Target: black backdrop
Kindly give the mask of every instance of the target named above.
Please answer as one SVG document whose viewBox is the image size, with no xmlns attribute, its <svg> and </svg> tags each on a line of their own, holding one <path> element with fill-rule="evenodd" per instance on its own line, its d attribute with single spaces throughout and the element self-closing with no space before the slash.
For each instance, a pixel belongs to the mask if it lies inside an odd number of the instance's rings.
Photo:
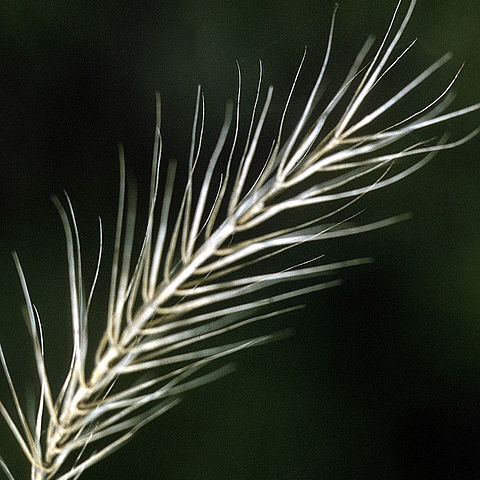
<svg viewBox="0 0 480 480">
<path fill-rule="evenodd" d="M 259 329 L 266 332 L 294 325 L 296 334 L 286 340 L 235 356 L 238 370 L 227 378 L 189 394 L 178 407 L 141 431 L 130 445 L 85 473 L 83 478 L 205 479 L 475 479 L 480 474 L 480 276 L 479 143 L 478 138 L 453 152 L 443 153 L 421 172 L 388 190 L 363 199 L 352 212 L 365 208 L 364 221 L 412 211 L 413 219 L 388 229 L 312 248 L 313 256 L 326 252 L 328 260 L 373 255 L 375 264 L 338 273 L 345 283 L 339 288 L 304 298 L 306 310 Z M 236 58 L 243 71 L 247 103 L 252 100 L 260 57 L 264 62 L 265 83 L 277 87 L 271 116 L 278 116 L 305 44 L 309 53 L 295 104 L 297 114 L 322 59 L 333 5 L 333 1 L 250 1 L 104 2 L 3 0 L 0 12 L 0 265 L 0 338 L 23 396 L 28 395 L 34 371 L 21 312 L 22 299 L 10 252 L 17 249 L 25 269 L 32 294 L 42 315 L 53 378 L 60 379 L 70 346 L 65 255 L 61 225 L 49 195 L 67 189 L 78 216 L 88 272 L 95 261 L 98 214 L 105 220 L 107 243 L 112 235 L 118 175 L 117 143 L 124 144 L 129 172 L 137 181 L 141 203 L 149 177 L 156 91 L 162 93 L 165 158 L 177 158 L 181 170 L 188 153 L 196 85 L 204 86 L 207 112 L 206 151 L 212 148 L 221 123 L 225 101 L 236 96 Z M 416 100 L 439 93 L 465 59 L 466 65 L 456 87 L 458 107 L 480 100 L 480 8 L 476 0 L 420 0 L 401 46 L 418 37 L 417 45 L 378 91 L 387 95 L 450 49 L 456 56 Z M 340 5 L 327 87 L 338 83 L 369 33 L 381 38 L 396 2 L 343 0 Z M 24 461 L 0 425 L 0 450 L 20 479 L 27 476 Z M 446 124 L 446 129 L 462 135 L 479 124 L 479 115 Z M 102 319 L 100 306 L 91 328 L 100 328 Z M 1 383 L 1 398 L 6 398 L 5 383 Z"/>
</svg>

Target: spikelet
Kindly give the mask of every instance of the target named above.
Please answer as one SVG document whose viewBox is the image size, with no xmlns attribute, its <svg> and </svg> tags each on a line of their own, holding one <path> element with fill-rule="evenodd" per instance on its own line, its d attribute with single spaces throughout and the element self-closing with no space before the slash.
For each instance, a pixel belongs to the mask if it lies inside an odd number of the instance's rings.
<svg viewBox="0 0 480 480">
<path fill-rule="evenodd" d="M 437 152 L 459 146 L 479 133 L 478 128 L 463 138 L 448 142 L 446 135 L 437 140 L 407 142 L 412 133 L 480 109 L 480 104 L 445 113 L 451 101 L 450 92 L 458 73 L 440 95 L 406 117 L 372 132 L 371 125 L 449 60 L 451 55 L 443 56 L 380 106 L 358 119 L 358 111 L 374 93 L 384 76 L 414 44 L 392 57 L 416 3 L 412 0 L 403 19 L 398 20 L 399 2 L 385 36 L 369 61 L 365 61 L 374 43 L 368 38 L 341 86 L 323 110 L 317 109 L 318 94 L 327 70 L 333 41 L 334 12 L 324 60 L 320 72 L 300 117 L 291 133 L 285 135 L 284 124 L 304 58 L 297 72 L 279 124 L 278 134 L 265 160 L 256 153 L 274 91 L 268 88 L 262 105 L 261 73 L 247 137 L 241 149 L 238 144 L 240 111 L 241 75 L 236 105 L 227 107 L 224 123 L 197 190 L 204 122 L 203 92 L 198 90 L 189 159 L 189 174 L 183 183 L 175 179 L 175 163 L 161 166 L 160 101 L 157 102 L 157 120 L 146 231 L 138 258 L 133 258 L 135 199 L 126 195 L 124 162 L 122 151 L 119 203 L 107 315 L 103 337 L 97 342 L 93 370 L 87 370 L 88 346 L 88 316 L 102 257 L 101 224 L 99 261 L 92 287 L 87 292 L 82 273 L 80 241 L 73 209 L 67 196 L 65 204 L 55 199 L 66 234 L 73 342 L 71 362 L 62 387 L 58 393 L 52 391 L 45 366 L 42 326 L 17 256 L 13 255 L 27 305 L 28 323 L 41 387 L 34 426 L 29 426 L 0 346 L 0 359 L 15 407 L 10 413 L 0 401 L 1 414 L 31 466 L 31 480 L 77 479 L 84 471 L 125 443 L 143 426 L 176 405 L 184 392 L 223 376 L 231 370 L 229 366 L 213 370 L 203 369 L 218 359 L 277 338 L 283 332 L 232 342 L 215 341 L 222 334 L 293 310 L 300 296 L 338 284 L 335 280 L 273 294 L 272 285 L 320 276 L 330 271 L 363 263 L 369 259 L 355 259 L 333 264 L 319 264 L 316 259 L 295 266 L 287 265 L 275 271 L 251 271 L 253 266 L 292 247 L 379 228 L 402 219 L 397 217 L 355 227 L 333 217 L 366 193 L 395 183 L 427 164 Z M 310 222 L 300 223 L 296 211 L 324 203 L 333 206 Z M 180 211 L 171 211 L 174 185 L 184 188 Z M 286 211 L 291 224 L 276 228 L 276 217 Z M 14 478 L 1 456 L 0 465 L 10 480 Z M 159 195 L 159 177 L 166 174 L 165 190 Z M 402 169 L 394 173 L 392 165 L 401 160 Z M 333 117 L 339 120 L 326 130 Z"/>
</svg>

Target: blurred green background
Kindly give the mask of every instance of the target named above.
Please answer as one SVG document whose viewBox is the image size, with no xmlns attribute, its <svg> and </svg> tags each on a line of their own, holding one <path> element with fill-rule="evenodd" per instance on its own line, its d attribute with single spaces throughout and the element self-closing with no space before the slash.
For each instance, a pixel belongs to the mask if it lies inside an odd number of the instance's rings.
<svg viewBox="0 0 480 480">
<path fill-rule="evenodd" d="M 364 209 L 360 223 L 410 211 L 414 218 L 381 231 L 310 247 L 312 257 L 327 252 L 326 261 L 373 255 L 375 264 L 339 272 L 343 286 L 305 298 L 305 310 L 258 329 L 263 332 L 294 326 L 295 334 L 289 339 L 236 355 L 237 371 L 225 379 L 189 394 L 178 407 L 141 431 L 130 445 L 83 474 L 84 480 L 100 478 L 186 480 L 241 479 L 478 479 L 480 475 L 480 145 L 478 138 L 458 149 L 440 154 L 430 165 L 405 181 L 361 200 L 349 213 Z M 291 123 L 300 110 L 321 63 L 334 1 L 285 1 L 72 1 L 3 0 L 0 6 L 0 337 L 23 398 L 33 389 L 34 366 L 21 313 L 23 301 L 10 253 L 15 249 L 20 255 L 33 297 L 42 316 L 47 340 L 48 362 L 57 381 L 62 377 L 71 342 L 63 229 L 49 195 L 67 190 L 74 203 L 82 237 L 87 273 L 91 274 L 97 250 L 97 215 L 103 216 L 107 244 L 112 238 L 118 176 L 117 143 L 124 144 L 129 172 L 137 181 L 142 202 L 148 182 L 154 126 L 155 91 L 162 93 L 164 157 L 178 159 L 181 175 L 188 153 L 196 85 L 203 84 L 207 108 L 205 152 L 211 151 L 222 120 L 225 102 L 236 95 L 236 58 L 244 75 L 246 122 L 257 79 L 258 59 L 264 60 L 265 83 L 276 87 L 271 117 L 278 118 L 305 45 L 308 49 L 307 61 L 291 110 Z M 418 106 L 440 93 L 464 60 L 467 64 L 455 87 L 457 108 L 480 101 L 480 3 L 476 0 L 420 0 L 399 49 L 418 36 L 417 45 L 377 89 L 384 99 L 448 50 L 456 57 L 412 98 Z M 396 1 L 344 0 L 340 2 L 331 63 L 326 78 L 327 95 L 339 83 L 369 33 L 382 38 Z M 0 429 L 0 451 L 20 478 L 27 478 L 26 466 L 3 425 Z M 480 124 L 479 113 L 444 125 L 457 139 Z M 103 320 L 100 306 L 91 326 L 99 329 Z M 1 380 L 1 399 L 8 395 Z M 264 137 L 269 143 L 273 130 Z"/>
</svg>

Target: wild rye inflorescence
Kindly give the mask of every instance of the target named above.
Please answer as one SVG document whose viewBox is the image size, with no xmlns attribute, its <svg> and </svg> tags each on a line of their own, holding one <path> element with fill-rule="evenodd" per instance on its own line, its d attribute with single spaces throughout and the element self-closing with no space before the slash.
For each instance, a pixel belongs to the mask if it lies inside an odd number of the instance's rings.
<svg viewBox="0 0 480 480">
<path fill-rule="evenodd" d="M 480 109 L 480 103 L 444 114 L 452 98 L 450 91 L 457 75 L 438 97 L 394 123 L 370 132 L 371 125 L 450 59 L 447 53 L 385 102 L 359 118 L 358 112 L 386 75 L 412 46 L 413 42 L 391 59 L 416 3 L 412 0 L 396 30 L 399 1 L 388 30 L 369 62 L 364 62 L 374 42 L 368 38 L 339 90 L 321 111 L 316 104 L 331 54 L 334 13 L 322 68 L 298 122 L 289 136 L 282 131 L 302 63 L 298 69 L 279 124 L 278 133 L 265 160 L 258 159 L 257 149 L 274 91 L 270 86 L 261 107 L 261 74 L 248 132 L 242 148 L 238 146 L 240 109 L 241 76 L 236 104 L 228 107 L 215 148 L 206 165 L 199 188 L 194 180 L 198 174 L 204 125 L 203 93 L 198 90 L 188 167 L 179 213 L 171 211 L 175 180 L 175 165 L 172 161 L 166 169 L 166 185 L 157 209 L 162 143 L 158 108 L 147 225 L 138 259 L 133 262 L 135 205 L 126 203 L 124 162 L 121 154 L 120 193 L 107 316 L 103 337 L 98 341 L 92 369 L 87 368 L 89 311 L 101 262 L 102 239 L 96 274 L 90 289 L 86 290 L 83 277 L 79 235 L 71 203 L 67 198 L 66 209 L 55 199 L 66 234 L 73 340 L 73 353 L 61 391 L 52 392 L 44 361 L 44 346 L 40 318 L 32 301 L 18 257 L 13 255 L 26 301 L 28 322 L 41 386 L 34 424 L 30 424 L 18 397 L 1 347 L 0 359 L 12 397 L 13 412 L 0 402 L 0 412 L 31 465 L 31 480 L 78 478 L 85 469 L 99 461 L 131 438 L 137 430 L 178 403 L 181 393 L 222 376 L 228 367 L 201 374 L 202 368 L 219 358 L 275 338 L 275 334 L 214 346 L 209 340 L 230 331 L 296 308 L 281 308 L 281 302 L 337 284 L 333 281 L 273 294 L 269 289 L 275 284 L 303 279 L 367 260 L 359 259 L 319 266 L 316 259 L 275 271 L 251 273 L 250 267 L 267 258 L 304 243 L 363 232 L 393 223 L 395 218 L 355 227 L 339 222 L 323 223 L 370 190 L 380 189 L 411 174 L 427 163 L 439 151 L 456 147 L 479 133 L 480 129 L 448 144 L 446 135 L 437 140 L 418 141 L 398 146 L 415 132 Z M 328 202 L 337 204 L 311 221 L 276 227 L 272 219 L 281 213 Z M 394 173 L 391 167 L 398 160 L 416 159 Z M 1 456 L 0 463 L 9 480 L 14 478 Z M 226 160 L 220 177 L 217 173 L 222 156 Z M 207 342 L 203 347 L 191 348 L 199 342 Z M 329 127 L 333 115 L 339 120 Z M 261 162 L 259 173 L 251 173 Z"/>
</svg>

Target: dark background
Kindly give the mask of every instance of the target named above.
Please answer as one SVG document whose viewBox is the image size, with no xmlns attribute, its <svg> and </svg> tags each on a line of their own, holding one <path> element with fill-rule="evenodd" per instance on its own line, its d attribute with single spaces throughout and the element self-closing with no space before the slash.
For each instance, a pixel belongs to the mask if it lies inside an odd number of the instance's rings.
<svg viewBox="0 0 480 480">
<path fill-rule="evenodd" d="M 327 261 L 373 255 L 375 264 L 339 272 L 343 286 L 307 297 L 305 310 L 262 328 L 268 331 L 294 326 L 294 337 L 235 356 L 238 370 L 227 378 L 189 394 L 181 405 L 141 431 L 132 443 L 85 473 L 82 478 L 206 480 L 211 479 L 478 479 L 480 474 L 480 186 L 479 138 L 455 150 L 440 154 L 430 165 L 405 181 L 361 200 L 350 213 L 366 208 L 360 223 L 410 211 L 414 218 L 386 229 L 311 247 L 312 257 L 327 251 Z M 292 108 L 292 116 L 299 112 L 323 57 L 333 1 L 118 1 L 114 2 L 2 0 L 0 12 L 0 338 L 23 398 L 30 392 L 35 371 L 21 314 L 23 300 L 10 253 L 15 249 L 20 255 L 32 294 L 44 321 L 49 366 L 58 382 L 71 344 L 63 230 L 49 195 L 67 190 L 73 200 L 80 227 L 87 270 L 91 272 L 97 249 L 97 215 L 101 215 L 106 226 L 106 242 L 111 241 L 118 180 L 117 142 L 124 144 L 129 172 L 137 179 L 141 202 L 148 182 L 154 122 L 155 91 L 162 92 L 164 156 L 186 162 L 197 83 L 203 84 L 207 107 L 205 151 L 211 151 L 222 120 L 225 101 L 236 96 L 236 58 L 243 71 L 246 103 L 251 102 L 257 78 L 258 58 L 264 61 L 265 83 L 276 87 L 271 117 L 278 117 L 305 44 L 308 48 L 307 61 Z M 464 60 L 467 64 L 456 86 L 457 108 L 480 101 L 480 6 L 477 0 L 420 0 L 400 47 L 418 36 L 417 45 L 377 90 L 386 97 L 448 50 L 456 57 L 412 98 L 423 103 L 441 91 Z M 396 4 L 392 1 L 341 1 L 326 89 L 338 85 L 369 33 L 381 38 Z M 19 478 L 28 478 L 25 463 L 4 428 L 0 425 L 0 450 Z M 479 125 L 480 117 L 476 114 L 443 125 L 457 138 Z M 91 322 L 101 326 L 101 314 Z M 8 395 L 2 382 L 2 400 Z"/>
</svg>

